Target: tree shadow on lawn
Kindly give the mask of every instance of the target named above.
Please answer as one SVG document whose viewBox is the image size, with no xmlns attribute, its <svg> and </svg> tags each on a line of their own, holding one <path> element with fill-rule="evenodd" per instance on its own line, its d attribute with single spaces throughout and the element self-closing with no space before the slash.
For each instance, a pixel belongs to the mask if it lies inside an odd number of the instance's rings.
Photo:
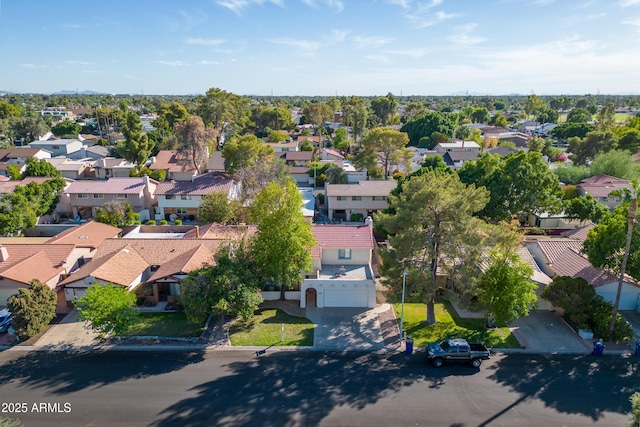
<svg viewBox="0 0 640 427">
<path fill-rule="evenodd" d="M 53 394 L 64 394 L 126 380 L 144 378 L 179 370 L 191 364 L 203 361 L 204 350 L 151 352 L 79 350 L 70 349 L 62 350 L 57 345 L 30 352 L 0 364 L 0 384 L 17 383 L 21 387 L 32 389 L 44 389 Z"/>
<path fill-rule="evenodd" d="M 422 355 L 409 356 L 402 354 L 340 352 L 314 353 L 299 352 L 267 354 L 248 362 L 233 362 L 226 366 L 231 374 L 199 385 L 189 390 L 198 394 L 193 397 L 186 398 L 170 406 L 160 413 L 163 418 L 151 425 L 158 426 L 250 426 L 279 427 L 289 425 L 315 426 L 319 424 L 336 408 L 344 406 L 360 410 L 407 387 L 425 382 L 435 389 L 441 387 L 449 376 L 473 375 L 479 371 L 472 368 L 455 370 L 430 368 Z"/>
<path fill-rule="evenodd" d="M 585 415 L 596 421 L 603 417 L 604 411 L 625 414 L 632 410 L 628 399 L 639 387 L 640 360 L 634 357 L 607 356 L 596 358 L 592 356 L 544 355 L 506 355 L 495 364 L 485 368 L 495 371 L 487 377 L 523 395 L 521 399 L 534 398 L 542 401 L 545 405 L 562 413 Z"/>
</svg>

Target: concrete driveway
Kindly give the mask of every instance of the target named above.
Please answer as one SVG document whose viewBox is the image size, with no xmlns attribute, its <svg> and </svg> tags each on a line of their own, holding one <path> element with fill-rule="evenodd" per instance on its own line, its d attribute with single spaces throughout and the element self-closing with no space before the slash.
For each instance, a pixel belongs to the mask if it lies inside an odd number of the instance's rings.
<svg viewBox="0 0 640 427">
<path fill-rule="evenodd" d="M 620 313 L 623 319 L 630 323 L 634 333 L 636 339 L 640 339 L 640 313 L 633 311 L 621 311 Z"/>
<path fill-rule="evenodd" d="M 582 340 L 560 317 L 556 312 L 540 310 L 532 312 L 528 316 L 514 321 L 511 327 L 514 334 L 526 349 L 548 352 L 578 352 L 582 353 L 593 350 L 591 341 Z"/>
<path fill-rule="evenodd" d="M 319 308 L 307 307 L 305 316 L 315 324 L 314 337 L 314 348 L 330 350 L 375 350 L 384 348 L 384 340 L 382 335 L 378 313 L 380 307 L 372 309 L 360 308 Z"/>
<path fill-rule="evenodd" d="M 80 322 L 78 319 L 79 311 L 73 310 L 58 324 L 54 325 L 36 342 L 35 346 L 40 347 L 46 346 L 65 347 L 80 347 L 93 345 L 97 343 L 97 334 L 85 326 L 85 322 Z"/>
</svg>

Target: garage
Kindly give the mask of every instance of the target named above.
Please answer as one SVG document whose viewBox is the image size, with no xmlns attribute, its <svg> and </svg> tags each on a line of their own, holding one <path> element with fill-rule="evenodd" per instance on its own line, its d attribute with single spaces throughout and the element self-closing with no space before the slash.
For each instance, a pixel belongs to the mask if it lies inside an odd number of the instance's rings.
<svg viewBox="0 0 640 427">
<path fill-rule="evenodd" d="M 332 289 L 324 289 L 324 307 L 368 307 L 368 289 L 346 289 L 342 290 Z"/>
<path fill-rule="evenodd" d="M 636 310 L 638 294 L 622 293 L 620 297 L 619 310 L 623 311 L 628 310 Z M 616 297 L 616 293 L 603 293 L 597 292 L 607 301 L 614 302 Z"/>
</svg>

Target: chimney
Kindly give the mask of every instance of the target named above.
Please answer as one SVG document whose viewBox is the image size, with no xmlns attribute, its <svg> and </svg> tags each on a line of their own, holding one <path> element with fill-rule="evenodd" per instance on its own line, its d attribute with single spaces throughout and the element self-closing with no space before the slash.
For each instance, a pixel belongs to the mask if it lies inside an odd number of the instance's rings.
<svg viewBox="0 0 640 427">
<path fill-rule="evenodd" d="M 200 238 L 199 226 L 196 225 L 195 228 L 195 236 L 196 238 Z"/>
<path fill-rule="evenodd" d="M 0 246 L 0 262 L 2 262 L 7 261 L 9 257 L 7 249 L 5 246 Z"/>
</svg>

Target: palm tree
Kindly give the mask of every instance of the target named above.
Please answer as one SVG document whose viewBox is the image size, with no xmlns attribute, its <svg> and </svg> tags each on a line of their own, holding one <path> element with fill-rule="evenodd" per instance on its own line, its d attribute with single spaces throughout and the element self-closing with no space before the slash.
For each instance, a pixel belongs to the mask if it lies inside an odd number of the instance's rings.
<svg viewBox="0 0 640 427">
<path fill-rule="evenodd" d="M 627 218 L 627 236 L 624 254 L 620 270 L 620 274 L 618 284 L 612 315 L 609 327 L 609 337 L 612 338 L 616 322 L 623 284 L 630 250 L 633 231 L 636 221 L 636 216 L 638 204 L 638 197 L 640 197 L 640 185 L 637 180 L 632 180 L 632 190 L 625 188 L 611 192 L 610 195 L 621 197 L 625 203 L 629 203 L 629 206 Z"/>
</svg>

